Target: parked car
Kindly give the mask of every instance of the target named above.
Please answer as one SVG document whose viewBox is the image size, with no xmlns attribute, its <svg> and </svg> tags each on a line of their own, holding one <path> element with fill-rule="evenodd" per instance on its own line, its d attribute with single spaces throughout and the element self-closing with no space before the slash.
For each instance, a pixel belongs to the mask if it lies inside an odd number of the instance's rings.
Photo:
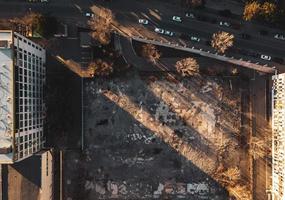
<svg viewBox="0 0 285 200">
<path fill-rule="evenodd" d="M 229 22 L 221 21 L 220 20 L 219 25 L 222 26 L 230 27 L 231 24 Z"/>
<path fill-rule="evenodd" d="M 168 36 L 173 36 L 174 34 L 175 33 L 167 30 L 163 33 Z"/>
<path fill-rule="evenodd" d="M 90 17 L 90 18 L 94 16 L 94 14 L 90 12 L 86 12 L 85 15 L 86 17 Z"/>
<path fill-rule="evenodd" d="M 173 15 L 172 20 L 178 22 L 182 22 L 182 18 L 178 16 L 174 16 Z"/>
<path fill-rule="evenodd" d="M 147 19 L 140 19 L 137 21 L 141 24 L 147 25 L 149 22 Z"/>
<path fill-rule="evenodd" d="M 201 39 L 195 36 L 191 36 L 190 39 L 192 41 L 199 42 L 200 40 Z"/>
<path fill-rule="evenodd" d="M 240 34 L 241 38 L 246 39 L 251 39 L 251 35 L 250 35 L 246 33 L 242 33 Z"/>
<path fill-rule="evenodd" d="M 271 56 L 266 55 L 262 54 L 260 58 L 264 60 L 269 60 L 267 61 L 271 60 Z"/>
<path fill-rule="evenodd" d="M 163 34 L 165 31 L 163 29 L 159 28 L 155 28 L 154 31 L 157 33 Z"/>
<path fill-rule="evenodd" d="M 275 33 L 274 38 L 281 40 L 285 40 L 285 38 L 283 34 L 276 34 Z"/>
<path fill-rule="evenodd" d="M 194 19 L 195 17 L 196 16 L 192 13 L 186 12 L 185 15 L 186 17 Z"/>
</svg>

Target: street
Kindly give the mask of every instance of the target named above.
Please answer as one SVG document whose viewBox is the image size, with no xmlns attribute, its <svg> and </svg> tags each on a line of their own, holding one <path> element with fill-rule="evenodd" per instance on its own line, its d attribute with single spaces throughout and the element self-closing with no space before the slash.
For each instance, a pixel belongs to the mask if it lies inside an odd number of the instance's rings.
<svg viewBox="0 0 285 200">
<path fill-rule="evenodd" d="M 285 41 L 273 39 L 273 33 L 271 33 L 267 36 L 263 36 L 257 33 L 261 29 L 260 25 L 250 25 L 247 23 L 243 23 L 246 27 L 246 32 L 252 35 L 252 39 L 248 40 L 240 38 L 239 34 L 243 33 L 244 29 L 237 30 L 230 27 L 221 27 L 220 25 L 209 22 L 200 21 L 197 19 L 186 19 L 185 14 L 178 5 L 176 6 L 170 5 L 166 3 L 162 4 L 158 1 L 151 2 L 151 5 L 147 2 L 133 1 L 130 3 L 126 0 L 112 1 L 112 3 L 105 3 L 101 1 L 87 1 L 81 0 L 67 1 L 64 0 L 60 1 L 52 1 L 46 4 L 40 3 L 12 2 L 0 1 L 0 17 L 5 17 L 3 18 L 18 16 L 25 13 L 31 8 L 32 11 L 44 12 L 57 17 L 63 21 L 75 25 L 86 26 L 87 18 L 83 16 L 85 12 L 90 11 L 91 7 L 94 3 L 103 5 L 111 8 L 115 14 L 119 23 L 123 26 L 126 26 L 133 35 L 137 35 L 165 40 L 174 41 L 180 44 L 181 40 L 179 37 L 182 33 L 193 34 L 201 38 L 201 42 L 197 43 L 190 42 L 196 46 L 205 49 L 210 48 L 205 45 L 205 41 L 210 41 L 213 33 L 223 30 L 235 34 L 235 41 L 234 46 L 239 49 L 251 50 L 259 55 L 263 54 L 275 57 L 284 58 L 285 52 Z M 243 55 L 236 53 L 229 52 L 230 56 L 238 55 L 245 60 L 249 59 L 253 62 L 259 62 L 265 64 L 276 65 L 276 63 L 263 60 L 259 58 Z M 175 32 L 175 37 L 171 38 L 166 36 L 160 35 L 154 33 L 154 27 L 160 27 Z M 151 24 L 146 26 L 138 24 L 138 18 L 147 18 Z M 181 23 L 173 22 L 171 19 L 173 15 L 178 15 L 183 17 L 183 22 Z M 203 13 L 203 15 L 216 19 L 219 23 L 219 19 L 224 21 L 224 18 L 210 14 Z M 188 41 L 184 41 L 184 43 L 189 43 Z M 128 5 L 123 7 L 120 5 Z"/>
</svg>

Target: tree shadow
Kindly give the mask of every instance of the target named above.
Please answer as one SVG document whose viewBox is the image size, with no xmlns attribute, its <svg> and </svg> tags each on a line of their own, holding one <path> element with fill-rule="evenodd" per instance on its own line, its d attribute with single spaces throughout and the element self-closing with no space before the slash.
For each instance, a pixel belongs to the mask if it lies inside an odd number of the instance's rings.
<svg viewBox="0 0 285 200">
<path fill-rule="evenodd" d="M 182 155 L 172 146 L 154 133 L 149 127 L 142 123 L 133 115 L 121 105 L 111 99 L 105 94 L 103 90 L 108 89 L 108 85 L 103 82 L 100 83 L 101 87 L 97 85 L 90 86 L 91 80 L 87 86 L 86 96 L 85 119 L 85 138 L 87 147 L 84 164 L 81 163 L 77 165 L 83 165 L 87 171 L 85 180 L 91 181 L 95 186 L 87 191 L 91 194 L 97 197 L 106 198 L 110 197 L 111 193 L 108 189 L 109 182 L 112 182 L 120 188 L 123 184 L 127 189 L 125 194 L 119 189 L 120 198 L 152 198 L 155 190 L 156 192 L 159 182 L 166 186 L 161 197 L 176 197 L 180 194 L 177 189 L 178 183 L 182 184 L 185 190 L 184 197 L 200 197 L 196 194 L 194 195 L 186 192 L 187 187 L 186 183 L 197 183 L 206 182 L 215 192 L 207 192 L 208 197 L 220 196 L 225 198 L 228 194 L 221 186 L 206 173 Z M 99 185 L 104 193 L 94 192 L 94 187 L 98 189 Z M 168 193 L 166 188 L 167 184 L 171 189 L 172 193 Z M 73 174 L 77 169 L 72 169 L 75 170 L 67 173 Z M 74 190 L 77 186 L 72 186 Z M 90 88 L 98 88 L 93 90 Z"/>
</svg>

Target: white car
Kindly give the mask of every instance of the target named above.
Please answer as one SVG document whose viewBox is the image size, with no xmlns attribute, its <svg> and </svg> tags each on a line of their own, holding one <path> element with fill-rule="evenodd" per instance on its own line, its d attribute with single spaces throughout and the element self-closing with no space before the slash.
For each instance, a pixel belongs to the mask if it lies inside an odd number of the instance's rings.
<svg viewBox="0 0 285 200">
<path fill-rule="evenodd" d="M 87 12 L 85 14 L 86 17 L 93 17 L 95 15 L 93 13 Z"/>
<path fill-rule="evenodd" d="M 155 28 L 154 31 L 158 33 L 163 34 L 165 31 L 163 29 L 159 28 Z"/>
<path fill-rule="evenodd" d="M 149 22 L 147 19 L 140 19 L 137 21 L 141 24 L 147 25 Z"/>
<path fill-rule="evenodd" d="M 165 35 L 172 36 L 174 35 L 174 32 L 173 32 L 166 30 L 164 33 Z"/>
<path fill-rule="evenodd" d="M 261 57 L 261 59 L 270 61 L 271 60 L 271 56 L 265 55 L 261 55 L 260 59 Z"/>
<path fill-rule="evenodd" d="M 194 19 L 195 17 L 196 16 L 192 13 L 186 13 L 185 15 L 186 17 Z"/>
<path fill-rule="evenodd" d="M 230 23 L 229 22 L 225 22 L 221 21 L 220 20 L 219 25 L 222 26 L 230 27 Z"/>
<path fill-rule="evenodd" d="M 275 33 L 274 38 L 282 40 L 285 40 L 285 39 L 284 35 L 280 34 L 276 34 Z"/>
<path fill-rule="evenodd" d="M 182 18 L 178 16 L 174 16 L 173 15 L 172 20 L 178 22 L 182 22 Z"/>
<path fill-rule="evenodd" d="M 199 42 L 200 40 L 201 39 L 195 36 L 191 36 L 190 38 L 192 42 L 193 41 Z"/>
</svg>

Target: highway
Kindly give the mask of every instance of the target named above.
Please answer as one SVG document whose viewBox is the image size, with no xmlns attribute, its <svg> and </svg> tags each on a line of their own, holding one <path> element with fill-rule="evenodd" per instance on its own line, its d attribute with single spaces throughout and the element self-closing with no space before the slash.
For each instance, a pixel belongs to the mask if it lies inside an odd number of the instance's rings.
<svg viewBox="0 0 285 200">
<path fill-rule="evenodd" d="M 177 7 L 170 6 L 167 4 L 163 4 L 156 1 L 152 2 L 138 1 L 118 0 L 107 3 L 101 0 L 92 1 L 90 0 L 73 0 L 69 1 L 65 0 L 51 1 L 48 3 L 28 3 L 24 1 L 6 1 L 2 0 L 0 3 L 0 17 L 5 18 L 23 15 L 30 10 L 41 12 L 56 16 L 62 21 L 83 26 L 87 24 L 87 18 L 83 16 L 85 12 L 90 11 L 92 4 L 101 4 L 110 8 L 115 14 L 117 22 L 127 29 L 135 36 L 142 36 L 159 40 L 165 40 L 173 42 L 191 44 L 207 50 L 215 50 L 205 44 L 210 41 L 213 33 L 223 30 L 235 34 L 234 50 L 243 49 L 244 55 L 235 50 L 235 54 L 239 54 L 245 60 L 249 60 L 263 64 L 267 64 L 274 66 L 276 63 L 260 59 L 260 55 L 263 54 L 273 57 L 285 58 L 285 41 L 274 39 L 271 33 L 267 36 L 263 36 L 256 34 L 260 29 L 260 25 L 256 25 L 256 31 L 253 25 L 249 27 L 247 23 L 240 26 L 247 26 L 246 31 L 242 28 L 238 30 L 226 27 L 222 27 L 217 23 L 224 18 L 210 14 L 205 14 L 208 18 L 212 18 L 216 20 L 214 24 L 210 22 L 200 21 L 196 19 L 186 19 L 183 11 Z M 154 27 L 158 27 L 172 31 L 176 34 L 173 38 L 163 35 L 154 33 Z M 187 34 L 199 37 L 202 40 L 198 43 L 180 39 L 181 34 Z M 178 15 L 183 17 L 182 23 L 171 21 L 172 15 Z M 138 23 L 138 18 L 144 18 L 150 21 L 149 25 L 144 26 Z M 252 36 L 249 40 L 243 39 L 238 35 L 244 32 L 246 32 Z M 233 19 L 229 21 L 234 24 Z M 232 56 L 232 52 L 227 53 Z M 127 6 L 120 6 L 122 5 L 129 5 Z"/>
</svg>

